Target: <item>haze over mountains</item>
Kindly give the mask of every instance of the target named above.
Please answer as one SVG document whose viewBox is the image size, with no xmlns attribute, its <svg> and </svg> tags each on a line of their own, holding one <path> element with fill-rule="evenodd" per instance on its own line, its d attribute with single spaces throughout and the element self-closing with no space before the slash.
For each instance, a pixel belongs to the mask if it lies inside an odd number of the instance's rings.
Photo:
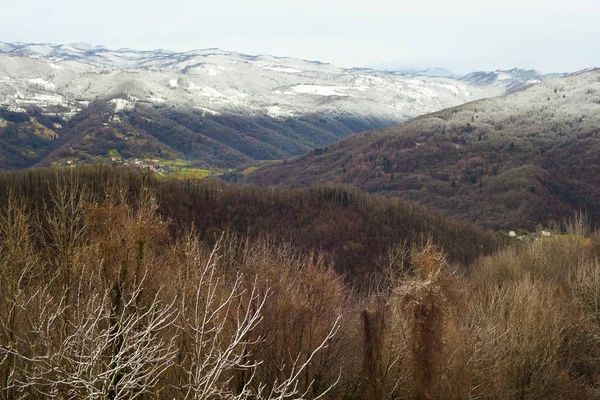
<svg viewBox="0 0 600 400">
<path fill-rule="evenodd" d="M 477 222 L 481 225 L 498 229 L 524 227 L 530 229 L 553 218 L 572 215 L 574 210 L 585 210 L 594 221 L 600 221 L 600 90 L 600 69 L 573 74 L 564 78 L 551 79 L 506 96 L 481 100 L 420 117 L 399 126 L 351 136 L 328 147 L 327 151 L 316 151 L 292 160 L 257 171 L 250 179 L 255 182 L 296 187 L 317 183 L 336 182 L 355 185 L 372 192 L 400 196 L 447 212 L 452 216 Z"/>
</svg>

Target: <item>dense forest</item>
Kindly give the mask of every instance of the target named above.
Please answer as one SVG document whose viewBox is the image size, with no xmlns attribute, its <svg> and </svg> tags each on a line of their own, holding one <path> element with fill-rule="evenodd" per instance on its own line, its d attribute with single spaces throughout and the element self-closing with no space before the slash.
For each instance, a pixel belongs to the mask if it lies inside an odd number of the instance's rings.
<svg viewBox="0 0 600 400">
<path fill-rule="evenodd" d="M 306 254 L 316 251 L 326 252 L 339 272 L 351 279 L 362 279 L 374 272 L 379 259 L 389 246 L 403 241 L 410 245 L 425 241 L 430 237 L 447 253 L 452 261 L 468 265 L 482 255 L 491 253 L 503 245 L 503 240 L 491 231 L 485 231 L 469 223 L 462 223 L 428 211 L 422 207 L 402 200 L 371 196 L 358 189 L 347 186 L 319 186 L 303 189 L 289 189 L 273 188 L 266 190 L 259 187 L 229 184 L 216 179 L 190 180 L 163 179 L 154 174 L 132 170 L 99 167 L 69 169 L 60 173 L 51 169 L 17 171 L 0 175 L 0 187 L 6 187 L 5 192 L 24 193 L 37 208 L 48 207 L 48 189 L 57 185 L 63 173 L 91 188 L 89 194 L 94 201 L 102 200 L 109 182 L 120 181 L 128 198 L 133 202 L 143 187 L 151 188 L 157 199 L 158 209 L 162 217 L 170 221 L 169 230 L 176 235 L 192 227 L 210 245 L 221 232 L 230 231 L 252 237 L 267 236 L 273 240 L 289 242 Z M 0 195 L 0 206 L 6 203 L 5 195 Z"/>
<path fill-rule="evenodd" d="M 555 235 L 527 243 L 505 243 L 498 237 L 467 223 L 457 222 L 403 201 L 376 197 L 342 186 L 266 190 L 211 181 L 175 181 L 133 171 L 105 168 L 34 170 L 0 174 L 0 399 L 28 398 L 173 399 L 286 399 L 579 398 L 584 399 L 600 397 L 600 264 L 600 237 L 590 229 L 582 213 Z"/>
<path fill-rule="evenodd" d="M 202 110 L 143 103 L 131 108 L 120 109 L 109 99 L 94 100 L 75 115 L 55 114 L 32 108 L 22 112 L 11 111 L 0 107 L 0 170 L 20 169 L 38 165 L 46 166 L 69 159 L 77 163 L 88 164 L 102 162 L 109 165 L 112 154 L 127 160 L 135 158 L 159 158 L 163 160 L 184 159 L 206 167 L 221 168 L 234 168 L 249 166 L 260 161 L 281 159 L 301 154 L 317 146 L 324 146 L 356 132 L 390 125 L 391 121 L 315 114 L 284 118 L 275 118 L 268 115 L 208 114 Z"/>
</svg>

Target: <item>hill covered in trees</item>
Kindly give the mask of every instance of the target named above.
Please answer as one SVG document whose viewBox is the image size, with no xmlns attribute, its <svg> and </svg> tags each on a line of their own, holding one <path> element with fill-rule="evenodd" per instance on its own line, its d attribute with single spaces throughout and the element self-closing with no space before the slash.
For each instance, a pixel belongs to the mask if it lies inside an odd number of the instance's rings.
<svg viewBox="0 0 600 400">
<path fill-rule="evenodd" d="M 537 224 L 571 215 L 577 209 L 586 210 L 594 221 L 600 221 L 600 70 L 590 70 L 559 79 L 552 79 L 504 97 L 482 100 L 420 117 L 396 127 L 354 135 L 327 147 L 320 147 L 300 157 L 265 167 L 248 177 L 249 181 L 267 185 L 297 187 L 330 182 L 355 185 L 370 192 L 402 197 L 445 212 L 454 217 L 475 222 L 485 227 L 534 229 Z"/>
<path fill-rule="evenodd" d="M 123 196 L 134 201 L 144 187 L 151 188 L 155 194 L 161 216 L 171 221 L 170 228 L 172 233 L 178 235 L 194 226 L 202 239 L 212 244 L 220 232 L 229 231 L 253 237 L 268 236 L 275 240 L 289 242 L 305 254 L 317 251 L 324 251 L 335 264 L 338 272 L 352 280 L 367 277 L 377 270 L 379 260 L 393 243 L 419 244 L 430 237 L 442 248 L 446 250 L 451 260 L 468 265 L 484 254 L 488 254 L 503 246 L 502 240 L 491 231 L 485 231 L 469 223 L 458 222 L 406 201 L 369 195 L 358 189 L 339 185 L 314 187 L 303 189 L 264 189 L 251 186 L 233 185 L 214 179 L 194 180 L 160 179 L 152 174 L 113 168 L 75 168 L 59 170 L 46 169 L 11 172 L 0 175 L 0 183 L 3 193 L 0 197 L 0 205 L 5 206 L 9 192 L 27 194 L 34 207 L 41 208 L 48 206 L 48 190 L 57 185 L 67 176 L 90 188 L 87 194 L 92 201 L 103 201 L 108 186 L 118 183 L 124 192 Z"/>
<path fill-rule="evenodd" d="M 0 108 L 0 168 L 5 170 L 31 167 L 35 165 L 70 164 L 112 163 L 114 157 L 122 160 L 145 159 L 159 159 L 158 163 L 168 164 L 178 160 L 207 168 L 234 168 L 253 165 L 261 161 L 276 160 L 304 153 L 312 148 L 326 145 L 356 132 L 391 125 L 391 121 L 348 116 L 332 117 L 315 114 L 309 114 L 298 117 L 276 118 L 266 115 L 255 116 L 236 114 L 211 114 L 204 111 L 143 104 L 135 105 L 120 98 L 107 101 L 94 101 L 81 111 L 66 119 L 60 112 L 47 113 L 35 108 L 16 112 Z"/>
</svg>

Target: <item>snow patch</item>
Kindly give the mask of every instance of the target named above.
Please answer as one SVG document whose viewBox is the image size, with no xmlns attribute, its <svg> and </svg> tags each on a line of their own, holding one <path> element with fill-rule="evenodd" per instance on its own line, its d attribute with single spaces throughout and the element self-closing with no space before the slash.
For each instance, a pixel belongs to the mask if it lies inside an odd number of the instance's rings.
<svg viewBox="0 0 600 400">
<path fill-rule="evenodd" d="M 45 80 L 41 78 L 35 78 L 33 79 L 29 79 L 29 82 L 42 88 L 48 91 L 55 91 L 57 86 L 53 83 Z"/>
<path fill-rule="evenodd" d="M 295 68 L 278 66 L 263 66 L 262 69 L 267 70 L 294 74 L 303 72 L 304 71 Z"/>
<path fill-rule="evenodd" d="M 360 86 L 365 85 L 369 86 L 370 85 L 377 84 L 381 84 L 385 82 L 384 78 L 374 76 L 364 75 L 358 75 L 360 76 L 356 79 L 355 84 Z"/>
<path fill-rule="evenodd" d="M 282 107 L 278 106 L 271 106 L 267 107 L 267 114 L 273 117 L 283 117 L 292 116 L 295 115 L 291 112 L 287 110 L 282 109 Z"/>
<path fill-rule="evenodd" d="M 212 110 L 207 108 L 196 106 L 195 108 L 200 110 L 208 114 L 213 115 L 221 115 L 221 113 L 217 111 Z"/>
<path fill-rule="evenodd" d="M 188 90 L 192 90 L 198 93 L 199 95 L 214 98 L 223 97 L 227 97 L 215 89 L 207 86 L 198 86 L 193 83 L 189 83 Z"/>
<path fill-rule="evenodd" d="M 110 103 L 114 104 L 115 108 L 115 112 L 117 112 L 125 110 L 130 110 L 134 108 L 134 103 L 124 99 L 117 98 L 110 100 Z"/>
<path fill-rule="evenodd" d="M 10 105 L 6 108 L 11 112 L 24 113 L 27 111 L 25 109 L 14 105 Z"/>
<path fill-rule="evenodd" d="M 350 89 L 346 87 L 331 86 L 311 85 L 297 85 L 292 88 L 293 93 L 304 94 L 308 94 L 322 96 L 342 96 L 349 97 L 349 95 L 343 91 Z"/>
<path fill-rule="evenodd" d="M 406 79 L 405 81 L 408 85 L 417 86 L 422 86 L 425 84 L 422 81 L 414 79 Z"/>
<path fill-rule="evenodd" d="M 63 103 L 63 99 L 61 96 L 57 95 L 38 94 L 32 97 L 36 100 L 43 101 L 53 103 Z"/>
<path fill-rule="evenodd" d="M 457 96 L 460 92 L 459 89 L 455 86 L 453 85 L 443 84 L 438 85 L 443 88 L 447 89 L 452 92 L 456 94 Z"/>
</svg>

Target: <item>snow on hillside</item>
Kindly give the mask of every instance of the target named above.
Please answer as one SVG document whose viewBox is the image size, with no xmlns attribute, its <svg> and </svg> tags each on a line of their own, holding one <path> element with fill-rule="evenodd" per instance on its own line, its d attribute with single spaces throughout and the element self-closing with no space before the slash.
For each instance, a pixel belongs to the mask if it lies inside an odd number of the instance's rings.
<svg viewBox="0 0 600 400">
<path fill-rule="evenodd" d="M 518 129 L 523 135 L 534 134 L 541 137 L 546 136 L 562 135 L 567 132 L 579 132 L 588 129 L 597 129 L 600 124 L 600 69 L 593 69 L 572 74 L 564 77 L 548 79 L 525 90 L 500 98 L 488 99 L 459 108 L 452 116 L 452 124 L 468 124 L 476 115 L 478 124 L 487 124 L 501 131 L 503 127 L 509 127 L 506 132 L 513 133 Z M 579 126 L 578 130 L 572 127 Z"/>
<path fill-rule="evenodd" d="M 504 85 L 482 85 L 444 77 L 414 76 L 387 73 L 366 69 L 343 69 L 325 63 L 264 55 L 252 56 L 215 49 L 197 50 L 178 53 L 164 50 L 140 51 L 129 49 L 110 50 L 99 46 L 95 47 L 85 44 L 56 45 L 50 44 L 10 44 L 0 42 L 0 104 L 12 107 L 38 106 L 53 112 L 75 112 L 90 101 L 105 98 L 118 98 L 133 103 L 151 104 L 157 107 L 183 107 L 210 110 L 214 113 L 231 112 L 249 115 L 269 115 L 282 118 L 310 113 L 320 113 L 375 118 L 395 123 L 427 113 L 482 98 L 504 94 Z"/>
<path fill-rule="evenodd" d="M 507 94 L 515 92 L 523 88 L 540 82 L 549 79 L 564 76 L 564 74 L 543 74 L 537 71 L 516 68 L 509 70 L 483 71 L 471 73 L 459 79 L 471 85 L 482 87 L 497 86 L 504 87 Z"/>
<path fill-rule="evenodd" d="M 420 76 L 441 77 L 446 77 L 451 78 L 456 77 L 456 74 L 455 74 L 448 70 L 444 68 L 429 68 L 424 70 L 415 72 L 411 72 L 408 74 L 413 75 Z"/>
</svg>

